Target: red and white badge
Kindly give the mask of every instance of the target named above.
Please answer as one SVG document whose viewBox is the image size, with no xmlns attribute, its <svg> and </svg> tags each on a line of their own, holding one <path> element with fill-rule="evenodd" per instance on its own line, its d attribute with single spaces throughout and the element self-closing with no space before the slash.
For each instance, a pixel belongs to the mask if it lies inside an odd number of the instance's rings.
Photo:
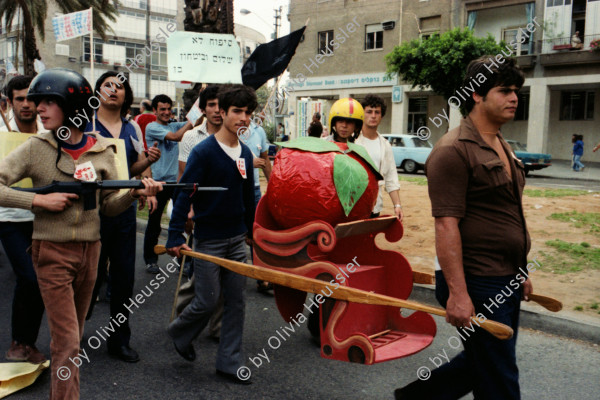
<svg viewBox="0 0 600 400">
<path fill-rule="evenodd" d="M 97 181 L 97 175 L 94 167 L 90 160 L 84 163 L 77 165 L 76 170 L 74 174 L 74 178 L 81 181 Z"/>
<path fill-rule="evenodd" d="M 243 158 L 238 158 L 236 162 L 237 167 L 243 179 L 247 179 L 247 174 L 246 170 L 245 159 Z"/>
</svg>

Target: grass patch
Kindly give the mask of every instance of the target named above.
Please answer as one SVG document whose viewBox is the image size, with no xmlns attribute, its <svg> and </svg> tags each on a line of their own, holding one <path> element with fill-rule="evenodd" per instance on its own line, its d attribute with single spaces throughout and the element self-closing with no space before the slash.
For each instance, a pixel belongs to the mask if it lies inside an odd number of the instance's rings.
<svg viewBox="0 0 600 400">
<path fill-rule="evenodd" d="M 583 307 L 584 306 L 578 305 L 574 307 L 574 310 L 579 311 L 583 311 Z"/>
<path fill-rule="evenodd" d="M 600 235 L 600 213 L 580 213 L 576 211 L 564 213 L 554 213 L 547 217 L 547 219 L 552 220 L 556 220 L 564 222 L 572 222 L 571 226 L 578 228 L 589 228 L 588 233 Z"/>
<path fill-rule="evenodd" d="M 562 189 L 524 189 L 524 195 L 530 197 L 553 197 L 551 198 L 559 197 L 576 196 L 588 194 L 590 193 L 586 190 Z"/>
<path fill-rule="evenodd" d="M 148 210 L 146 206 L 143 210 L 137 210 L 137 218 L 148 220 Z M 164 225 L 169 225 L 170 220 L 167 215 L 166 212 L 166 206 L 161 219 L 161 224 Z"/>
<path fill-rule="evenodd" d="M 571 243 L 558 239 L 549 241 L 546 241 L 545 244 L 554 248 L 556 251 L 551 254 L 544 252 L 540 252 L 540 256 L 543 257 L 542 269 L 557 274 L 573 273 L 589 269 L 600 269 L 600 248 L 591 247 L 587 242 L 577 243 Z"/>
<path fill-rule="evenodd" d="M 419 177 L 408 177 L 399 175 L 398 177 L 400 181 L 404 181 L 414 183 L 418 185 L 425 186 L 427 185 L 427 178 Z"/>
</svg>

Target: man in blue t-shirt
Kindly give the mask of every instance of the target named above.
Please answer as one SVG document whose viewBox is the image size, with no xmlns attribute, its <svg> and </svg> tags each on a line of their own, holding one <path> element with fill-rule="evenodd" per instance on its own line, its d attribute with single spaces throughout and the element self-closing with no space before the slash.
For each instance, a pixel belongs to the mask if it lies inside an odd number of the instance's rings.
<svg viewBox="0 0 600 400">
<path fill-rule="evenodd" d="M 253 156 L 254 178 L 255 210 L 261 197 L 261 191 L 259 179 L 259 169 L 262 169 L 268 182 L 270 178 L 272 167 L 268 155 L 268 144 L 266 136 L 266 133 L 262 127 L 254 122 L 251 122 L 249 129 L 249 136 L 240 135 L 240 139 L 248 146 L 251 151 Z M 272 285 L 267 282 L 261 280 L 257 280 L 257 290 L 261 293 L 266 293 L 267 291 L 272 289 Z M 262 122 L 265 117 L 260 117 Z M 251 256 L 252 254 L 252 247 L 251 249 Z"/>
<path fill-rule="evenodd" d="M 180 257 L 180 249 L 189 250 L 183 234 L 191 204 L 193 208 L 195 225 L 194 229 L 195 251 L 240 262 L 246 262 L 246 242 L 251 242 L 254 213 L 254 175 L 251 150 L 238 140 L 237 130 L 248 126 L 251 115 L 257 105 L 256 94 L 252 89 L 242 85 L 232 85 L 221 90 L 218 95 L 219 108 L 223 123 L 218 132 L 205 139 L 193 148 L 190 155 L 180 182 L 194 182 L 202 186 L 225 186 L 227 191 L 211 192 L 196 192 L 191 199 L 189 193 L 175 191 L 174 204 L 166 247 L 170 255 Z M 169 326 L 168 333 L 173 340 L 177 352 L 186 360 L 193 361 L 196 357 L 192 342 L 206 327 L 222 293 L 224 297 L 224 312 L 216 364 L 216 374 L 235 383 L 250 383 L 235 374 L 243 366 L 242 341 L 245 302 L 244 293 L 246 278 L 210 262 L 194 258 L 195 298 Z"/>
<path fill-rule="evenodd" d="M 130 313 L 126 306 L 133 293 L 135 274 L 136 236 L 136 208 L 135 203 L 122 213 L 112 217 L 101 215 L 101 252 L 98 265 L 97 277 L 87 318 L 91 317 L 96 299 L 103 283 L 107 277 L 107 265 L 110 261 L 110 273 L 108 274 L 107 285 L 110 289 L 110 315 L 115 321 L 119 315 L 124 315 L 127 319 L 117 326 L 113 324 L 114 329 L 107 341 L 108 352 L 112 356 L 126 362 L 139 362 L 139 354 L 130 347 L 131 330 L 129 325 Z M 148 149 L 148 159 L 144 154 L 143 139 L 137 135 L 135 127 L 124 116 L 133 102 L 133 92 L 127 80 L 123 80 L 117 71 L 107 71 L 97 80 L 95 88 L 100 104 L 96 112 L 95 130 L 104 137 L 124 140 L 129 176 L 134 177 L 140 175 L 161 157 L 160 150 L 155 146 Z M 94 124 L 90 120 L 84 132 L 93 132 Z M 157 201 L 153 196 L 147 200 L 149 208 Z"/>
<path fill-rule="evenodd" d="M 168 182 L 176 182 L 178 177 L 178 159 L 179 151 L 178 146 L 186 131 L 190 130 L 193 125 L 189 122 L 169 122 L 172 115 L 171 109 L 173 102 L 169 96 L 160 94 L 154 97 L 152 101 L 152 107 L 157 119 L 153 122 L 147 125 L 145 134 L 147 143 L 154 143 L 161 151 L 161 158 L 151 166 L 153 179 Z M 165 189 L 157 194 L 157 208 L 149 216 L 144 239 L 144 257 L 146 265 L 146 271 L 153 274 L 159 273 L 159 268 L 157 264 L 158 257 L 154 252 L 154 247 L 157 243 L 161 230 L 160 222 L 165 207 L 173 194 L 172 190 Z"/>
</svg>

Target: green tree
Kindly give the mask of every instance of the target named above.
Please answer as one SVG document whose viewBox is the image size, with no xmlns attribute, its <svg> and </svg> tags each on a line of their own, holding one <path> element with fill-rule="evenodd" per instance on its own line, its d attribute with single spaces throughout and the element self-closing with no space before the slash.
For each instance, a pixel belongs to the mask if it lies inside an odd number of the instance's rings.
<svg viewBox="0 0 600 400">
<path fill-rule="evenodd" d="M 18 40 L 23 43 L 22 48 L 23 53 L 24 71 L 25 75 L 35 75 L 34 66 L 34 59 L 41 59 L 37 45 L 36 38 L 36 29 L 39 34 L 43 42 L 45 38 L 45 22 L 47 14 L 48 3 L 47 0 L 0 0 L 0 19 L 4 18 L 7 23 L 7 31 L 11 31 L 13 17 L 21 14 L 23 22 L 23 28 L 19 34 Z M 54 0 L 60 10 L 65 14 L 83 10 L 93 7 L 93 14 L 94 30 L 104 39 L 106 39 L 106 32 L 112 30 L 108 25 L 108 20 L 115 21 L 118 13 L 113 1 L 105 0 Z"/>
<path fill-rule="evenodd" d="M 461 87 L 467 66 L 470 61 L 487 54 L 496 56 L 503 50 L 508 53 L 504 42 L 498 44 L 490 34 L 485 38 L 475 37 L 470 29 L 455 28 L 440 35 L 434 35 L 424 40 L 414 40 L 395 47 L 393 51 L 385 56 L 388 74 L 396 73 L 405 81 L 422 89 L 428 86 L 436 93 L 443 96 L 447 100 Z"/>
</svg>

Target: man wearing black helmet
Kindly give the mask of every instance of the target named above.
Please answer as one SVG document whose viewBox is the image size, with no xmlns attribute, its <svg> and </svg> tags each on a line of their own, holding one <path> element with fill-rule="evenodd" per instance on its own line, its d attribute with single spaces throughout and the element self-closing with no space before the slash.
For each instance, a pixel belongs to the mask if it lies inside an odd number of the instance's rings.
<svg viewBox="0 0 600 400">
<path fill-rule="evenodd" d="M 49 185 L 52 181 L 105 180 L 118 179 L 114 162 L 115 146 L 96 134 L 84 134 L 76 122 L 83 115 L 91 115 L 93 100 L 91 86 L 81 75 L 73 71 L 58 68 L 43 71 L 32 82 L 27 96 L 35 102 L 43 124 L 51 133 L 32 136 L 0 162 L 0 206 L 30 209 L 34 214 L 32 257 L 40 289 L 46 308 L 51 337 L 52 369 L 50 399 L 79 399 L 79 370 L 70 360 L 78 356 L 83 332 L 84 319 L 88 309 L 95 280 L 100 248 L 100 223 L 98 210 L 84 210 L 83 201 L 74 194 L 62 193 L 40 194 L 13 190 L 9 186 L 27 177 L 32 179 L 34 187 Z M 130 190 L 123 193 L 113 190 L 101 190 L 96 193 L 96 199 L 104 215 L 116 215 L 128 208 L 135 199 L 142 195 L 152 196 L 162 189 L 161 185 L 151 179 L 143 179 L 145 189 Z"/>
</svg>

